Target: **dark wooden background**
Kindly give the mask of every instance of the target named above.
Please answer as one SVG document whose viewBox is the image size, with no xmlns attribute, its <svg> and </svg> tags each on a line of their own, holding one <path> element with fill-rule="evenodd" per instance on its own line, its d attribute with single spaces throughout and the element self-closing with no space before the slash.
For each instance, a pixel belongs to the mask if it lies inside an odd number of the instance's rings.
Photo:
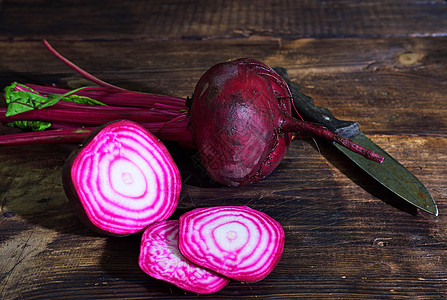
<svg viewBox="0 0 447 300">
<path fill-rule="evenodd" d="M 66 199 L 61 182 L 61 168 L 74 146 L 69 144 L 0 148 L 0 299 L 77 299 L 81 298 L 174 299 L 440 299 L 447 298 L 447 45 L 447 1 L 410 0 L 340 1 L 197 0 L 159 1 L 126 0 L 118 1 L 89 1 L 0 0 L 0 89 L 14 81 L 77 87 L 86 82 L 51 55 L 43 46 L 42 39 L 46 39 L 65 56 L 101 79 L 129 89 L 162 93 L 183 97 L 190 96 L 201 74 L 217 62 L 242 57 L 254 57 L 272 66 L 286 66 L 291 76 L 318 105 L 330 108 L 336 117 L 358 121 L 366 134 L 414 173 L 427 187 L 438 205 L 440 215 L 435 217 L 416 210 L 382 188 L 329 145 L 317 139 L 318 149 L 312 140 L 295 140 L 279 168 L 263 181 L 248 187 L 233 188 L 212 185 L 194 165 L 194 155 L 169 144 L 182 170 L 183 186 L 180 204 L 176 216 L 195 207 L 221 205 L 247 205 L 271 215 L 281 223 L 286 233 L 285 252 L 277 268 L 265 279 L 257 283 L 233 282 L 212 296 L 197 296 L 147 276 L 138 268 L 139 236 L 119 239 L 100 236 L 85 229 L 78 221 Z M 12 132 L 5 127 L 0 127 L 2 133 Z"/>
</svg>

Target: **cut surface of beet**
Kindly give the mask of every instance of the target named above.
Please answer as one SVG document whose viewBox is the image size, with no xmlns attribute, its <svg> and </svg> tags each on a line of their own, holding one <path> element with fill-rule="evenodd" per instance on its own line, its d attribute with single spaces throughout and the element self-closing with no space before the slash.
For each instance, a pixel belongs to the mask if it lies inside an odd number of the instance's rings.
<svg viewBox="0 0 447 300">
<path fill-rule="evenodd" d="M 87 225 L 97 231 L 114 235 L 127 235 L 140 231 L 153 222 L 166 219 L 173 213 L 177 205 L 181 187 L 180 175 L 176 165 L 165 146 L 153 135 L 136 123 L 125 120 L 119 120 L 105 125 L 92 133 L 82 146 L 71 154 L 64 167 L 63 176 L 64 187 L 68 198 L 75 203 L 81 218 Z"/>
<path fill-rule="evenodd" d="M 258 281 L 266 277 L 276 266 L 282 255 L 284 244 L 284 230 L 278 222 L 264 213 L 245 206 L 224 206 L 220 207 L 198 208 L 184 214 L 179 218 L 179 249 L 186 258 L 199 265 L 233 279 L 248 282 Z"/>
<path fill-rule="evenodd" d="M 229 283 L 230 279 L 211 271 L 198 266 L 185 258 L 178 249 L 178 220 L 167 220 L 154 223 L 145 229 L 142 238 L 139 259 L 139 264 L 141 269 L 149 275 L 155 278 L 169 282 L 185 290 L 201 294 L 208 294 L 216 292 Z"/>
</svg>

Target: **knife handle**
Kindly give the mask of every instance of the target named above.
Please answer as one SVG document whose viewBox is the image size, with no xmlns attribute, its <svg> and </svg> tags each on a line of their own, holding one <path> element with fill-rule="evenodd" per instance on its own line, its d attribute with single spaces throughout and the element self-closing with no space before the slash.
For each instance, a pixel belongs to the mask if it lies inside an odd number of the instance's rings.
<svg viewBox="0 0 447 300">
<path fill-rule="evenodd" d="M 358 123 L 352 121 L 340 120 L 334 117 L 329 109 L 323 107 L 315 106 L 313 98 L 312 98 L 302 93 L 301 89 L 297 83 L 291 81 L 288 75 L 286 67 L 273 67 L 274 71 L 280 75 L 288 85 L 292 95 L 295 108 L 303 119 L 307 121 L 318 123 L 324 126 L 329 130 L 334 131 L 347 138 L 354 136 L 360 131 Z"/>
</svg>

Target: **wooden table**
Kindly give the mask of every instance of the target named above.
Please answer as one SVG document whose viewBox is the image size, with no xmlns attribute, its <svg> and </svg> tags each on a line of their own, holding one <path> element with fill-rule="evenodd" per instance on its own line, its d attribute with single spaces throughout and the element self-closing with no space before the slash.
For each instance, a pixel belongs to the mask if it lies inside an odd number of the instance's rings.
<svg viewBox="0 0 447 300">
<path fill-rule="evenodd" d="M 111 1 L 14 1 L 0 0 L 0 79 L 2 88 L 14 81 L 25 83 L 52 84 L 73 88 L 87 83 L 48 52 L 41 43 L 44 38 L 64 55 L 101 79 L 129 89 L 189 97 L 202 73 L 215 63 L 241 57 L 254 57 L 272 66 L 287 66 L 290 75 L 318 105 L 330 108 L 336 117 L 357 121 L 368 136 L 402 163 L 424 183 L 437 203 L 440 214 L 436 217 L 418 211 L 389 193 L 329 145 L 319 140 L 295 139 L 281 165 L 266 179 L 251 186 L 234 188 L 210 185 L 208 180 L 190 169 L 192 157 L 174 146 L 184 181 L 177 215 L 196 207 L 222 205 L 247 205 L 271 215 L 281 223 L 286 233 L 285 251 L 276 269 L 265 279 L 256 283 L 232 282 L 222 290 L 210 296 L 197 296 L 147 276 L 138 268 L 139 236 L 118 239 L 101 236 L 84 228 L 73 213 L 62 188 L 61 170 L 67 156 L 75 146 L 68 144 L 26 146 L 0 149 L 0 299 L 77 299 L 81 298 L 154 299 L 357 299 L 439 299 L 447 297 L 447 36 L 447 1 L 382 0 L 378 1 L 247 1 L 139 1 L 135 0 Z M 8 133 L 12 131 L 3 125 L 0 132 Z"/>
</svg>

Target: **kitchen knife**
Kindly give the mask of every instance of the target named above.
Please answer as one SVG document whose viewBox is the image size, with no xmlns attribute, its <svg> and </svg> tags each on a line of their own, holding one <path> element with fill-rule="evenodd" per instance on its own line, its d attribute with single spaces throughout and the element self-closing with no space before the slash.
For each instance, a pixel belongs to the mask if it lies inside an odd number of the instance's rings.
<svg viewBox="0 0 447 300">
<path fill-rule="evenodd" d="M 351 121 L 345 121 L 336 119 L 328 109 L 316 106 L 312 98 L 303 94 L 298 84 L 291 82 L 286 69 L 281 67 L 272 68 L 286 81 L 292 93 L 294 104 L 300 115 L 307 121 L 319 123 L 331 130 L 336 132 L 365 148 L 371 150 L 384 157 L 384 161 L 380 164 L 367 159 L 362 156 L 351 151 L 338 144 L 334 143 L 337 148 L 355 163 L 380 183 L 403 199 L 422 210 L 437 216 L 438 214 L 438 209 L 433 199 L 423 184 L 409 171 L 402 165 L 372 141 L 361 132 L 358 123 Z"/>
</svg>

